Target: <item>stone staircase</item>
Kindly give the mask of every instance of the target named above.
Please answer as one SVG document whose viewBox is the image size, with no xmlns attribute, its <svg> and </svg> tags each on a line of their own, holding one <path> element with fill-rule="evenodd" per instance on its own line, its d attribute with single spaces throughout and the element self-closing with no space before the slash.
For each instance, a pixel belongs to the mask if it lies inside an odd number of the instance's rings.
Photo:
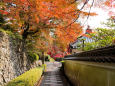
<svg viewBox="0 0 115 86">
<path fill-rule="evenodd" d="M 60 67 L 61 66 L 60 63 L 54 62 L 56 63 L 46 63 L 47 65 L 47 70 L 44 74 L 44 77 L 40 85 L 41 86 L 71 86 L 69 84 L 60 70 L 59 66 Z"/>
</svg>

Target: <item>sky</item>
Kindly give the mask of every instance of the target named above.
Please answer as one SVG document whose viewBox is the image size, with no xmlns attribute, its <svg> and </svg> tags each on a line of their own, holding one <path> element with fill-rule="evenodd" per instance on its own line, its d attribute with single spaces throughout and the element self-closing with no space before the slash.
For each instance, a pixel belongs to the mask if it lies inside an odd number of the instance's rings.
<svg viewBox="0 0 115 86">
<path fill-rule="evenodd" d="M 101 24 L 107 22 L 107 19 L 111 17 L 109 16 L 115 16 L 115 8 L 113 7 L 109 8 L 111 7 L 107 7 L 103 6 L 102 8 L 92 6 L 94 7 L 91 8 L 91 12 L 95 12 L 97 15 L 92 17 L 91 15 L 88 19 L 88 20 L 85 18 L 80 18 L 80 20 L 82 24 L 82 25 L 86 26 L 83 28 L 86 29 L 88 24 L 89 26 L 90 24 L 91 29 L 94 29 L 98 27 L 103 27 L 101 28 L 107 27 L 103 24 Z M 82 10 L 87 12 L 90 10 L 88 9 L 84 9 Z M 80 4 L 78 8 L 82 8 L 80 7 L 84 4 L 81 4 L 81 6 Z M 115 5 L 115 1 L 114 0 L 113 5 Z M 90 1 L 89 3 L 91 4 L 92 3 L 91 0 Z M 87 20 L 87 21 L 86 22 L 86 20 Z"/>
<path fill-rule="evenodd" d="M 107 14 L 109 13 L 105 11 L 100 8 L 94 8 L 93 7 L 92 12 L 96 12 L 98 14 L 95 16 L 90 16 L 87 21 L 86 17 L 85 19 L 80 19 L 83 21 L 83 25 L 87 26 L 88 25 L 92 28 L 90 29 L 94 29 L 100 27 L 104 28 L 106 26 L 103 24 L 101 24 L 107 22 L 107 19 L 111 17 Z M 85 26 L 85 28 L 86 28 L 86 27 Z"/>
</svg>

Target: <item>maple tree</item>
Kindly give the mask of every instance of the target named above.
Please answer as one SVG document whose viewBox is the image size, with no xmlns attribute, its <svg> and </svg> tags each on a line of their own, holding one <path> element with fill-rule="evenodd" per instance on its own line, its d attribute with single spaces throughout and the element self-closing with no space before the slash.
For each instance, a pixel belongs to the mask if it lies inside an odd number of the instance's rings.
<svg viewBox="0 0 115 86">
<path fill-rule="evenodd" d="M 19 28 L 14 28 L 14 31 L 17 31 L 22 35 L 23 39 L 23 45 L 25 45 L 26 42 L 25 41 L 29 39 L 34 40 L 39 40 L 38 43 L 37 47 L 40 49 L 44 48 L 43 49 L 44 52 L 48 43 L 49 44 L 50 41 L 43 40 L 44 38 L 47 39 L 52 36 L 50 34 L 52 28 L 55 31 L 53 32 L 56 37 L 54 38 L 58 41 L 57 46 L 59 46 L 63 52 L 66 51 L 68 44 L 75 40 L 82 32 L 82 26 L 77 22 L 76 22 L 80 15 L 81 16 L 87 16 L 91 15 L 92 16 L 96 15 L 95 13 L 91 13 L 85 12 L 82 10 L 89 0 L 81 0 L 79 3 L 78 0 L 2 0 L 2 3 L 8 3 L 1 7 L 7 12 L 8 12 L 8 17 L 14 26 L 15 26 Z M 77 7 L 80 3 L 84 3 L 84 4 L 80 9 Z M 43 36 L 43 38 L 41 33 L 45 31 L 44 35 L 45 34 L 47 34 L 47 36 Z M 25 46 L 23 46 L 23 50 L 24 48 Z M 34 38 L 38 37 L 37 38 L 37 39 Z M 51 37 L 50 40 L 52 40 Z M 44 45 L 39 45 L 42 44 Z M 44 43 L 45 41 L 45 45 Z M 63 47 L 60 47 L 61 46 Z M 41 47 L 43 48 L 40 48 Z"/>
</svg>

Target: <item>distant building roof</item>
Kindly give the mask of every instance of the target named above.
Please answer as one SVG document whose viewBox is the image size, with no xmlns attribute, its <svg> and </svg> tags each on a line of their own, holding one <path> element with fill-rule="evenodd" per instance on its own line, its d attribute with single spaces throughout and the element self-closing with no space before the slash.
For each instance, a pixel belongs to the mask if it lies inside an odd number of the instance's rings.
<svg viewBox="0 0 115 86">
<path fill-rule="evenodd" d="M 76 48 L 76 44 L 80 41 L 77 39 L 85 38 L 86 40 L 84 41 L 88 42 L 92 42 L 91 36 L 88 34 L 93 33 L 92 29 L 90 29 L 90 26 L 88 26 L 85 33 L 78 37 L 74 42 L 70 43 L 70 46 L 74 48 L 72 49 Z"/>
</svg>

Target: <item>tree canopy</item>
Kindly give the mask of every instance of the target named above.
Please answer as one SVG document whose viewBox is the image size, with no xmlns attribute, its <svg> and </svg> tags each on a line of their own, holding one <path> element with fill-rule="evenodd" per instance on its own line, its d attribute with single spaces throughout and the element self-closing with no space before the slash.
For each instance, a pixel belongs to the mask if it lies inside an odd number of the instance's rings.
<svg viewBox="0 0 115 86">
<path fill-rule="evenodd" d="M 91 0 L 1 0 L 0 5 L 1 10 L 0 11 L 1 14 L 4 15 L 5 20 L 7 19 L 8 21 L 6 22 L 10 22 L 13 27 L 13 32 L 17 32 L 22 35 L 23 41 L 28 40 L 33 40 L 30 42 L 34 44 L 33 46 L 42 50 L 43 49 L 44 51 L 52 48 L 50 47 L 56 45 L 59 49 L 60 50 L 64 52 L 69 44 L 70 43 L 76 40 L 79 35 L 83 32 L 82 29 L 83 25 L 82 27 L 78 21 L 77 21 L 80 16 L 85 17 L 83 16 L 87 16 L 87 18 L 90 16 L 95 16 L 96 14 L 97 13 L 92 13 L 90 12 L 91 8 L 94 4 L 94 3 L 98 1 L 92 0 L 91 4 L 87 3 Z M 102 1 L 104 5 L 109 6 L 110 6 L 110 1 L 108 0 L 105 2 Z M 86 4 L 90 8 L 89 12 L 84 11 L 83 8 L 85 8 Z M 78 8 L 78 4 L 79 5 L 82 4 L 81 8 Z M 55 39 L 55 43 L 53 43 L 54 41 Z M 34 43 L 35 42 L 37 43 Z"/>
</svg>

